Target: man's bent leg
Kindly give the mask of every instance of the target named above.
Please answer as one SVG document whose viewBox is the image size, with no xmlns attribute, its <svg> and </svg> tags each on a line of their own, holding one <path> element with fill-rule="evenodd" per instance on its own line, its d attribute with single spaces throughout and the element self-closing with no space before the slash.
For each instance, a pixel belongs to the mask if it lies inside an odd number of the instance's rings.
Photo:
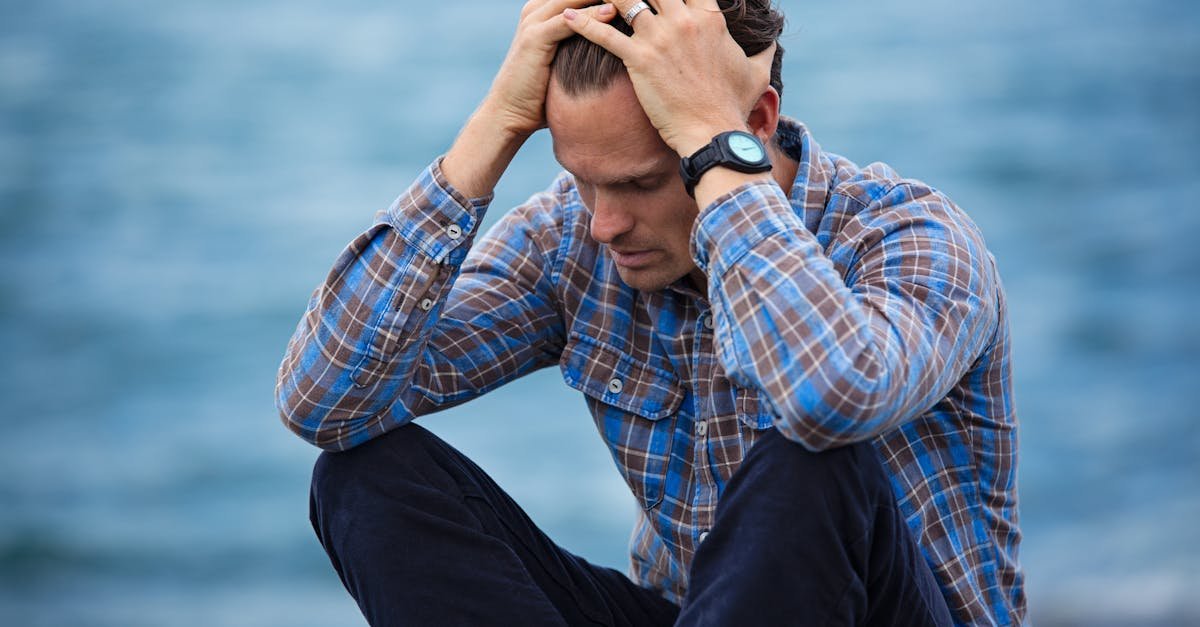
<svg viewBox="0 0 1200 627">
<path fill-rule="evenodd" d="M 933 576 L 896 505 L 888 477 L 872 444 L 864 443 L 813 454 L 772 429 L 758 440 L 720 498 L 713 528 L 695 555 L 679 625 L 866 625 L 909 626 L 952 625 L 950 614 Z"/>
<path fill-rule="evenodd" d="M 521 509 L 473 462 L 422 427 L 410 424 L 343 453 L 322 453 L 314 469 L 310 509 L 313 525 L 342 581 L 372 625 L 630 625 L 671 624 L 679 608 L 650 591 L 640 588 L 617 571 L 593 565 L 557 546 L 537 528 Z"/>
</svg>

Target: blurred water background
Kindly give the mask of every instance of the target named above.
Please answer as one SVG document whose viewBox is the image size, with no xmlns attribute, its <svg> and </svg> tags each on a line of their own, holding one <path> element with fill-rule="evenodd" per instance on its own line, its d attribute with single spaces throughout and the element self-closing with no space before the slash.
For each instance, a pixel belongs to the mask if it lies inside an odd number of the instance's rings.
<svg viewBox="0 0 1200 627">
<path fill-rule="evenodd" d="M 335 256 L 450 140 L 484 92 L 509 40 L 519 3 L 473 0 L 448 3 L 358 0 L 44 0 L 0 3 L 0 348 L 0 625 L 363 625 L 312 535 L 306 517 L 307 476 L 317 452 L 283 430 L 271 405 L 274 371 L 305 302 Z M 1200 4 L 1181 0 L 1079 0 L 807 2 L 788 0 L 784 111 L 807 122 L 824 147 L 864 164 L 879 159 L 947 191 L 980 222 L 1000 263 L 1011 300 L 1022 436 L 1021 497 L 1031 615 L 1042 625 L 1200 625 L 1200 412 L 1193 397 L 1200 382 L 1200 245 Z M 551 369 L 459 409 L 423 421 L 480 461 L 559 542 L 595 561 L 624 569 L 633 505 L 576 394 Z M 491 219 L 545 184 L 556 170 L 545 135 L 531 141 L 503 181 Z"/>
</svg>

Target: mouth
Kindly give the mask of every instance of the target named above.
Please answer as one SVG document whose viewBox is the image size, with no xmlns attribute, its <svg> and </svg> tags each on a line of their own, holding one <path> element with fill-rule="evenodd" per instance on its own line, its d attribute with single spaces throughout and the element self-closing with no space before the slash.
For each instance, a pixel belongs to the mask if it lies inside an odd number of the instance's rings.
<svg viewBox="0 0 1200 627">
<path fill-rule="evenodd" d="M 632 269 L 643 267 L 651 264 L 654 260 L 655 255 L 657 251 L 651 250 L 631 250 L 622 252 L 614 249 L 609 249 L 612 255 L 616 264 L 621 267 Z"/>
</svg>

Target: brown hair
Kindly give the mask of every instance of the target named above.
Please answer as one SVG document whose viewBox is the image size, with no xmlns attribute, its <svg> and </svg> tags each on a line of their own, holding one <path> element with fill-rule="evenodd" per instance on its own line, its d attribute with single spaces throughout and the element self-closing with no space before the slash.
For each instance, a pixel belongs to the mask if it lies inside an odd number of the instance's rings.
<svg viewBox="0 0 1200 627">
<path fill-rule="evenodd" d="M 560 43 L 551 66 L 554 77 L 567 95 L 581 95 L 606 89 L 625 68 L 621 60 L 601 47 L 576 34 Z M 718 4 L 725 15 L 727 27 L 735 42 L 750 56 L 760 53 L 777 40 L 783 30 L 784 16 L 772 8 L 770 0 L 718 0 Z M 777 46 L 772 63 L 770 84 L 782 96 L 781 65 L 784 51 L 782 46 Z M 632 28 L 619 16 L 610 21 L 612 25 L 626 35 L 632 34 Z"/>
</svg>

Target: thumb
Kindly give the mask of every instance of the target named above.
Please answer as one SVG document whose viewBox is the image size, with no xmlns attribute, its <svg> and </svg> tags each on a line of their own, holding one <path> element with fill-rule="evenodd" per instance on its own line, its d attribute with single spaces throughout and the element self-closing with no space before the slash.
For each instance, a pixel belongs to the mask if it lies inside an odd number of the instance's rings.
<svg viewBox="0 0 1200 627">
<path fill-rule="evenodd" d="M 771 70 L 775 53 L 778 47 L 777 42 L 773 42 L 768 48 L 750 57 L 749 56 L 753 69 L 754 75 L 756 79 L 764 79 L 760 82 L 764 87 L 770 83 Z"/>
</svg>

